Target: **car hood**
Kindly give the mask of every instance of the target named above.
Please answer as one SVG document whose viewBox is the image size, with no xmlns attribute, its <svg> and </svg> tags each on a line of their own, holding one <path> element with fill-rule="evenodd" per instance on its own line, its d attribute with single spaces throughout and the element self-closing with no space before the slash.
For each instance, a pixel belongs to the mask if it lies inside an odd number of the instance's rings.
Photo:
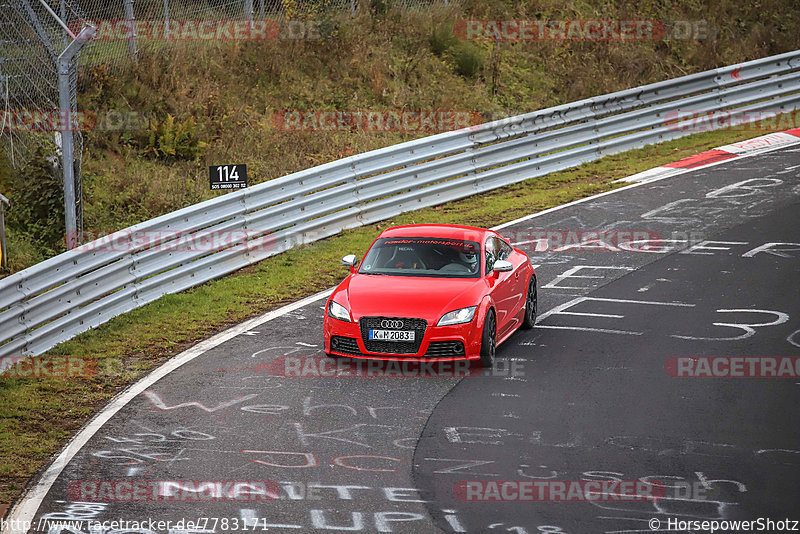
<svg viewBox="0 0 800 534">
<path fill-rule="evenodd" d="M 333 294 L 334 300 L 349 307 L 354 321 L 366 316 L 408 317 L 421 318 L 435 325 L 444 313 L 465 307 L 478 305 L 485 291 L 485 281 L 480 278 L 439 278 L 353 274 L 347 277 Z"/>
</svg>

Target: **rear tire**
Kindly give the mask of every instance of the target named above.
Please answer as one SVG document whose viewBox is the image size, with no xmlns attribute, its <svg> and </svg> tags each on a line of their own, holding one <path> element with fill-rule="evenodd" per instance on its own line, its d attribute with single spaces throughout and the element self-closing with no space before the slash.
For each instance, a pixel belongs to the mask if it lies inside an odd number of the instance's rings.
<svg viewBox="0 0 800 534">
<path fill-rule="evenodd" d="M 485 319 L 482 336 L 480 356 L 480 363 L 481 367 L 488 368 L 492 367 L 495 359 L 496 347 L 496 324 L 495 315 L 493 310 L 489 310 Z"/>
<path fill-rule="evenodd" d="M 525 329 L 532 329 L 535 325 L 537 314 L 538 297 L 537 294 L 536 280 L 535 276 L 532 276 L 530 281 L 526 298 L 525 312 L 523 321 L 521 326 Z"/>
</svg>

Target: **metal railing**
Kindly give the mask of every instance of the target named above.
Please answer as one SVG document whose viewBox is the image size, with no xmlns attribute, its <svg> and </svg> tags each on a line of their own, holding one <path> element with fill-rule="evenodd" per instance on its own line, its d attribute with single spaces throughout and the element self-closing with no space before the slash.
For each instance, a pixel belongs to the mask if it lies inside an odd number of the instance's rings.
<svg viewBox="0 0 800 534">
<path fill-rule="evenodd" d="M 584 163 L 615 153 L 688 135 L 694 132 L 672 118 L 681 110 L 760 112 L 771 114 L 800 109 L 800 51 L 796 51 L 571 103 L 477 126 L 427 137 L 342 159 L 295 173 L 194 205 L 134 226 L 55 257 L 0 281 L 0 355 L 38 354 L 78 334 L 169 293 L 175 293 L 219 277 L 293 247 L 412 210 L 447 202 Z M 222 232 L 240 238 L 215 248 L 198 247 L 182 250 L 181 243 Z M 139 237 L 154 231 L 163 237 L 157 242 Z"/>
</svg>

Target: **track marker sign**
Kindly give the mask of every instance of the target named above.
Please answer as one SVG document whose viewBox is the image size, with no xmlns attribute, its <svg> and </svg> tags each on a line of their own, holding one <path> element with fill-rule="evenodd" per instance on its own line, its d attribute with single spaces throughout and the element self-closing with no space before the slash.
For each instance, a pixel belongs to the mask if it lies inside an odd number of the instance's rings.
<svg viewBox="0 0 800 534">
<path fill-rule="evenodd" d="M 247 188 L 247 172 L 245 163 L 238 165 L 222 165 L 209 167 L 210 190 L 237 189 Z"/>
</svg>

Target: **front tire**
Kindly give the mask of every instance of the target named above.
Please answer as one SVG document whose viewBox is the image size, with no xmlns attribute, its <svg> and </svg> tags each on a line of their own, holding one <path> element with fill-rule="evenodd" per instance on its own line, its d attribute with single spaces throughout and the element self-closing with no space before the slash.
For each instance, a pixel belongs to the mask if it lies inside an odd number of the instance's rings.
<svg viewBox="0 0 800 534">
<path fill-rule="evenodd" d="M 536 277 L 532 275 L 529 285 L 526 301 L 524 318 L 521 326 L 525 329 L 532 329 L 535 325 L 537 314 L 537 308 L 538 300 L 536 282 Z"/>
<path fill-rule="evenodd" d="M 480 365 L 485 368 L 491 368 L 494 364 L 496 349 L 496 324 L 495 315 L 493 310 L 489 310 L 485 319 L 482 336 L 480 356 Z"/>
</svg>

